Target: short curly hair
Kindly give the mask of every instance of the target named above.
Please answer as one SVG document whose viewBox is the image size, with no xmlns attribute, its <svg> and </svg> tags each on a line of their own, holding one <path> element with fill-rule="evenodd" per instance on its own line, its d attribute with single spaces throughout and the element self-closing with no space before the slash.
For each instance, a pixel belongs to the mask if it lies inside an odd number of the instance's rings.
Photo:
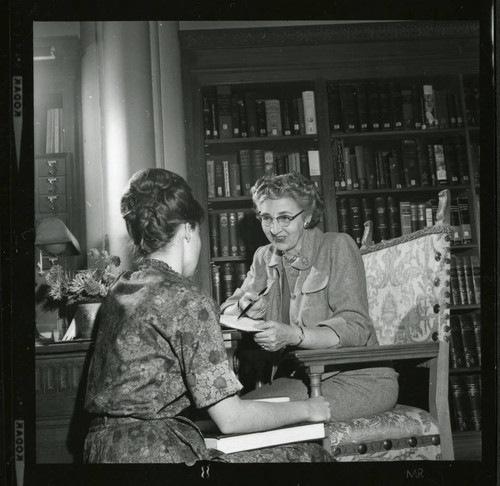
<svg viewBox="0 0 500 486">
<path fill-rule="evenodd" d="M 280 175 L 266 175 L 257 180 L 251 189 L 251 192 L 254 208 L 257 212 L 257 205 L 262 203 L 265 199 L 275 199 L 288 198 L 294 200 L 306 213 L 311 214 L 311 219 L 307 228 L 312 228 L 318 225 L 321 219 L 324 208 L 324 202 L 314 182 L 297 172 L 291 172 Z"/>
<path fill-rule="evenodd" d="M 182 177 L 170 171 L 163 169 L 152 168 L 136 172 L 131 178 L 123 193 L 121 200 L 121 213 L 125 221 L 128 233 L 132 241 L 136 257 L 140 258 L 154 252 L 170 243 L 180 224 L 189 223 L 193 226 L 202 222 L 204 215 L 203 209 L 193 195 L 190 187 Z"/>
</svg>

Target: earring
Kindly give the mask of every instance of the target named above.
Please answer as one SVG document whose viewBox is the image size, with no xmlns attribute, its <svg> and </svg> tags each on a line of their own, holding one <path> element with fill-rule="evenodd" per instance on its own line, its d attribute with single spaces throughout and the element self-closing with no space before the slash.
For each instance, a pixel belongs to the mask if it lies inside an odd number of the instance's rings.
<svg viewBox="0 0 500 486">
<path fill-rule="evenodd" d="M 304 229 L 308 229 L 309 227 L 310 222 L 308 221 L 306 221 L 303 225 Z"/>
</svg>

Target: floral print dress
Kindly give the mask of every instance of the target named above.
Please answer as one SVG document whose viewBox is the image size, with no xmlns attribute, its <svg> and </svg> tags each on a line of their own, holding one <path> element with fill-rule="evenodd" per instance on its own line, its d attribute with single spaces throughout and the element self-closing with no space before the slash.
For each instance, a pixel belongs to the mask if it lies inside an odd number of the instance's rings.
<svg viewBox="0 0 500 486">
<path fill-rule="evenodd" d="M 242 387 L 229 365 L 219 325 L 219 311 L 214 301 L 202 292 L 190 280 L 174 271 L 164 262 L 152 259 L 144 261 L 137 271 L 124 272 L 116 281 L 102 306 L 95 348 L 90 366 L 85 404 L 86 411 L 98 417 L 109 417 L 90 427 L 85 443 L 84 460 L 89 463 L 193 463 L 198 460 L 220 460 L 230 462 L 270 462 L 323 461 L 329 459 L 316 444 L 291 445 L 228 455 L 206 449 L 201 432 L 187 416 L 190 409 L 204 409 L 240 391 Z"/>
</svg>

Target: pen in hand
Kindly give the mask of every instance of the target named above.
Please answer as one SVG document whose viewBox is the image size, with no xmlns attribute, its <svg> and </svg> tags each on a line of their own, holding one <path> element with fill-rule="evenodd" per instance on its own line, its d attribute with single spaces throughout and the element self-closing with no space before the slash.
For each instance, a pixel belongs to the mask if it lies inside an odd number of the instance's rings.
<svg viewBox="0 0 500 486">
<path fill-rule="evenodd" d="M 252 301 L 244 308 L 240 314 L 237 319 L 239 319 L 244 316 L 249 309 L 253 306 L 256 301 Z M 266 292 L 267 291 L 267 286 L 258 293 L 258 296 L 260 296 Z"/>
</svg>

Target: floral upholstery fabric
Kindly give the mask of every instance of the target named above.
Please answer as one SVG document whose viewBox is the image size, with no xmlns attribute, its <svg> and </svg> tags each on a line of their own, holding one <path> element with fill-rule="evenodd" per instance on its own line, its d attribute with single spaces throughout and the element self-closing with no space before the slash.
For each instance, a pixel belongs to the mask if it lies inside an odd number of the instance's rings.
<svg viewBox="0 0 500 486">
<path fill-rule="evenodd" d="M 370 313 L 380 345 L 386 344 L 422 342 L 431 340 L 434 332 L 438 332 L 439 339 L 448 341 L 450 329 L 446 317 L 449 305 L 449 233 L 445 226 L 427 228 L 403 237 L 370 247 L 363 252 Z"/>
<path fill-rule="evenodd" d="M 450 264 L 449 251 L 450 231 L 447 226 L 434 226 L 361 250 L 365 268 L 369 308 L 380 345 L 403 343 L 416 343 L 439 339 L 449 341 L 449 273 Z M 335 459 L 342 462 L 357 461 L 436 460 L 442 458 L 439 443 L 439 430 L 436 420 L 426 411 L 413 407 L 397 405 L 393 410 L 347 421 L 337 421 L 326 424 Z M 413 445 L 408 444 L 411 437 Z"/>
</svg>

